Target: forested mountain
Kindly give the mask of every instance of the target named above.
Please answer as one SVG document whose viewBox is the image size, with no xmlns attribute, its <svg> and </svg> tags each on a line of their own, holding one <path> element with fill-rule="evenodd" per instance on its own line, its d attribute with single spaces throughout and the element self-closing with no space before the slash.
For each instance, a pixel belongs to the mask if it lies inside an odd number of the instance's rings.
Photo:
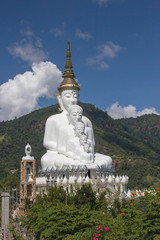
<svg viewBox="0 0 160 240">
<path fill-rule="evenodd" d="M 88 117 L 92 122 L 94 130 L 96 143 L 95 151 L 111 156 L 113 159 L 117 174 L 125 174 L 129 176 L 129 187 L 132 188 L 134 187 L 139 188 L 153 186 L 160 186 L 160 116 L 154 115 L 145 115 L 141 117 L 128 119 L 114 120 L 106 114 L 106 113 L 90 104 L 80 103 L 84 111 L 84 115 Z M 58 104 L 35 111 L 18 119 L 12 120 L 13 121 L 0 122 L 0 179 L 1 179 L 11 174 L 15 175 L 19 175 L 20 163 L 21 159 L 25 155 L 24 148 L 27 143 L 31 144 L 32 150 L 32 155 L 36 158 L 37 168 L 40 166 L 40 158 L 45 153 L 45 149 L 43 146 L 43 137 L 45 124 L 46 120 L 50 115 L 58 113 Z"/>
</svg>

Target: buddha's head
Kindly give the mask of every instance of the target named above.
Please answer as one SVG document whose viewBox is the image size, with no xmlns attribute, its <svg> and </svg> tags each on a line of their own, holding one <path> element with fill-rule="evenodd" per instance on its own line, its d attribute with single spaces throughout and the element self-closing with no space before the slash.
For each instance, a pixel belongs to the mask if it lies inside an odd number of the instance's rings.
<svg viewBox="0 0 160 240">
<path fill-rule="evenodd" d="M 63 90 L 61 94 L 61 98 L 62 104 L 64 109 L 68 111 L 69 107 L 73 105 L 76 105 L 78 101 L 78 95 L 79 97 L 78 92 L 78 91 L 73 89 L 69 89 L 67 90 Z"/>
<path fill-rule="evenodd" d="M 81 122 L 76 122 L 75 127 L 75 134 L 78 138 L 79 137 L 83 134 L 84 134 L 85 129 L 85 125 L 84 122 L 80 121 Z"/>
<path fill-rule="evenodd" d="M 90 147 L 89 143 L 85 143 L 83 147 L 85 152 L 88 153 L 89 153 L 89 149 Z"/>
<path fill-rule="evenodd" d="M 82 120 L 83 109 L 78 105 L 71 105 L 68 109 L 68 118 L 70 123 L 74 125 L 77 124 L 75 123 Z"/>
<path fill-rule="evenodd" d="M 84 146 L 87 142 L 87 135 L 86 134 L 82 134 L 79 139 L 80 143 L 80 145 Z"/>
<path fill-rule="evenodd" d="M 80 89 L 80 87 L 75 79 L 74 80 L 75 76 L 74 73 L 72 69 L 73 67 L 71 61 L 71 54 L 70 50 L 69 41 L 67 43 L 66 63 L 65 66 L 65 70 L 63 76 L 63 80 L 58 88 L 59 94 L 56 95 L 58 102 L 60 106 L 61 110 L 65 110 L 68 111 L 69 106 L 76 104 L 77 104 L 79 95 L 78 93 Z"/>
</svg>

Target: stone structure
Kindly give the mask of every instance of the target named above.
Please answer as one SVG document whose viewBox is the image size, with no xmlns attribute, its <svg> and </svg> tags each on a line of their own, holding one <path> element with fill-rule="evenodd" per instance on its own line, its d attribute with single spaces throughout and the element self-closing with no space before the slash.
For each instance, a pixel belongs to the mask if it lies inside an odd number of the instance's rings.
<svg viewBox="0 0 160 240">
<path fill-rule="evenodd" d="M 2 204 L 1 223 L 1 239 L 7 239 L 8 226 L 9 222 L 9 204 L 10 194 L 8 193 L 2 192 L 1 196 Z"/>
<path fill-rule="evenodd" d="M 20 216 L 24 215 L 25 211 L 25 198 L 28 198 L 31 202 L 32 200 L 33 202 L 36 197 L 36 162 L 34 158 L 35 157 L 30 156 L 31 152 L 31 147 L 28 143 L 25 147 L 25 150 L 26 156 L 23 157 L 21 163 L 21 167 L 20 186 L 20 201 L 19 212 L 19 216 Z"/>
<path fill-rule="evenodd" d="M 109 187 L 113 191 L 120 188 L 123 194 L 126 190 L 126 185 L 128 181 L 128 177 L 124 176 L 115 178 L 113 175 L 114 170 L 112 166 L 112 158 L 102 154 L 94 152 L 95 141 L 94 138 L 94 133 L 91 121 L 83 115 L 83 109 L 78 105 L 78 100 L 80 87 L 75 80 L 75 76 L 72 68 L 70 47 L 67 41 L 67 48 L 65 70 L 63 76 L 63 80 L 58 88 L 59 94 L 56 94 L 57 99 L 61 112 L 61 113 L 51 116 L 47 119 L 45 129 L 43 144 L 47 151 L 41 158 L 41 168 L 39 171 L 39 176 L 36 180 L 36 185 L 38 189 L 37 193 L 44 189 L 49 185 L 55 185 L 62 186 L 68 190 L 70 189 L 70 185 L 89 183 L 93 184 L 96 187 L 101 186 L 101 188 Z"/>
</svg>

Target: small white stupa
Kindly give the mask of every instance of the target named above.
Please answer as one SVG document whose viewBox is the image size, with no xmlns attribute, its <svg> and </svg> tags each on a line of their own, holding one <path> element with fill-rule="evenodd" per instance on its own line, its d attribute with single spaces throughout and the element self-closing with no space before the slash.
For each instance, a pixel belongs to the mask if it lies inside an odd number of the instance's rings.
<svg viewBox="0 0 160 240">
<path fill-rule="evenodd" d="M 28 143 L 25 147 L 25 152 L 26 156 L 22 157 L 22 160 L 33 160 L 34 158 L 35 157 L 31 156 L 31 150 L 32 150 L 30 145 Z"/>
</svg>

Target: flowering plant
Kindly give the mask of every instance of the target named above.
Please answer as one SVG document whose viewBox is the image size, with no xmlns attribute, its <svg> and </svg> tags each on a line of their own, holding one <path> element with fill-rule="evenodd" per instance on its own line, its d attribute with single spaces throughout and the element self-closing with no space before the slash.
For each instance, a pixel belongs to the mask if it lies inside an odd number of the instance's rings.
<svg viewBox="0 0 160 240">
<path fill-rule="evenodd" d="M 122 217 L 126 215 L 124 214 L 126 213 L 122 212 L 120 214 Z"/>
<path fill-rule="evenodd" d="M 99 226 L 96 226 L 95 228 L 94 237 L 91 238 L 91 240 L 101 240 L 99 239 L 103 240 L 102 239 L 104 240 L 105 238 L 106 232 L 110 231 L 109 230 L 109 228 L 108 227 L 104 227 L 103 225 Z"/>
</svg>

